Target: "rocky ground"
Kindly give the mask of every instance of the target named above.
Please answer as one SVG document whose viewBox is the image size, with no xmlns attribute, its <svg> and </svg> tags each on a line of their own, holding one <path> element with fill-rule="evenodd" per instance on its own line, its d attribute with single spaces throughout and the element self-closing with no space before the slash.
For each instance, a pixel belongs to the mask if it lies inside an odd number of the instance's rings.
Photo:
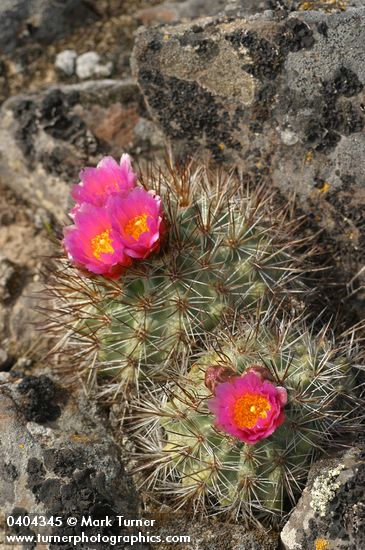
<svg viewBox="0 0 365 550">
<path fill-rule="evenodd" d="M 363 317 L 365 168 L 365 50 L 365 3 L 361 0 L 300 1 L 296 0 L 182 0 L 178 1 L 114 0 L 3 0 L 0 5 L 0 378 L 2 453 L 0 461 L 0 505 L 10 511 L 21 493 L 23 509 L 52 512 L 57 506 L 57 494 L 83 490 L 89 497 L 76 506 L 121 508 L 137 515 L 138 499 L 122 467 L 120 451 L 105 428 L 105 420 L 89 414 L 82 396 L 67 395 L 42 375 L 51 371 L 46 352 L 51 343 L 39 328 L 42 317 L 36 306 L 47 307 L 47 298 L 42 296 L 41 273 L 55 249 L 52 239 L 65 218 L 70 184 L 77 181 L 80 167 L 95 164 L 102 154 L 129 152 L 138 163 L 162 157 L 166 143 L 172 144 L 177 157 L 193 153 L 225 167 L 235 163 L 253 183 L 260 181 L 275 187 L 282 196 L 297 194 L 297 208 L 307 215 L 309 232 L 322 231 L 319 242 L 325 256 L 335 265 L 342 294 L 352 295 L 343 307 L 350 310 L 353 322 Z M 326 467 L 314 472 L 307 490 L 283 534 L 282 543 L 286 549 L 360 548 L 364 514 L 356 489 L 362 478 L 363 455 L 360 446 L 335 463 L 345 465 L 331 506 L 332 513 L 345 518 L 336 532 L 310 504 L 311 483 Z M 231 549 L 277 548 L 277 538 L 244 533 L 241 527 L 228 526 L 225 540 Z M 198 549 L 212 548 L 216 530 L 212 523 L 189 526 Z M 99 478 L 105 456 L 110 461 L 110 480 Z M 39 411 L 39 395 L 49 394 L 50 410 Z M 177 532 L 185 519 L 175 518 Z M 170 518 L 160 525 L 168 529 Z"/>
</svg>

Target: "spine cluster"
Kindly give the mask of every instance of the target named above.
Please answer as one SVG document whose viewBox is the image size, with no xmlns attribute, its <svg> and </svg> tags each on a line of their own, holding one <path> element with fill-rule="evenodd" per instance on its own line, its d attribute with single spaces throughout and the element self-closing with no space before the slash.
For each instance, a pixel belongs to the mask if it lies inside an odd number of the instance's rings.
<svg viewBox="0 0 365 550">
<path fill-rule="evenodd" d="M 171 384 L 162 401 L 160 395 L 150 395 L 141 401 L 133 413 L 133 417 L 141 445 L 136 457 L 136 470 L 144 472 L 141 478 L 150 487 L 172 496 L 173 503 L 178 507 L 184 504 L 212 513 L 226 511 L 250 520 L 282 517 L 296 501 L 305 482 L 310 465 L 317 454 L 342 443 L 363 426 L 364 397 L 359 372 L 354 365 L 359 350 L 349 339 L 337 347 L 329 330 L 323 330 L 317 335 L 302 323 L 278 320 L 271 307 L 257 318 L 236 320 L 210 338 L 207 347 L 185 378 Z M 225 408 L 230 406 L 231 395 L 218 390 L 228 389 L 233 380 L 242 380 L 246 373 L 253 370 L 263 374 L 273 387 L 285 389 L 287 398 L 284 409 L 285 418 L 271 435 L 252 444 L 248 443 L 226 431 L 224 425 L 218 425 L 211 404 L 220 394 Z M 213 369 L 216 373 L 215 389 L 209 376 Z"/>
<path fill-rule="evenodd" d="M 100 396 L 112 403 L 122 402 L 124 431 L 134 435 L 136 474 L 141 484 L 173 506 L 214 513 L 224 512 L 247 521 L 275 522 L 284 516 L 299 496 L 314 457 L 351 438 L 364 423 L 364 395 L 356 333 L 336 342 L 330 329 L 318 318 L 313 323 L 303 314 L 303 274 L 308 268 L 309 247 L 295 236 L 298 221 L 290 222 L 286 209 L 274 206 L 271 198 L 260 189 L 253 191 L 233 175 L 210 172 L 206 167 L 177 169 L 173 167 L 139 176 L 139 187 L 128 156 L 123 156 L 119 165 L 108 156 L 96 167 L 82 171 L 80 184 L 71 191 L 76 204 L 70 214 L 75 224 L 65 229 L 63 244 L 68 256 L 59 260 L 48 285 L 57 302 L 57 316 L 53 314 L 48 327 L 58 339 L 55 349 L 67 357 L 69 371 L 88 378 Z M 129 416 L 124 420 L 129 397 Z"/>
<path fill-rule="evenodd" d="M 169 366 L 176 357 L 183 358 L 190 356 L 206 333 L 218 327 L 228 310 L 250 311 L 259 304 L 275 297 L 279 300 L 303 289 L 298 282 L 294 283 L 298 266 L 292 255 L 292 244 L 289 236 L 294 229 L 282 213 L 275 212 L 268 198 L 259 191 L 252 193 L 234 178 L 213 177 L 205 169 L 163 174 L 148 179 L 147 185 L 162 198 L 166 235 L 160 251 L 131 265 L 118 280 L 102 277 L 87 278 L 69 266 L 58 270 L 53 287 L 64 313 L 62 320 L 69 330 L 68 343 L 70 349 L 76 347 L 87 359 L 82 362 L 77 354 L 78 370 L 88 371 L 91 364 L 93 374 L 108 378 L 113 393 L 136 387 L 149 380 L 162 383 L 169 378 Z"/>
</svg>

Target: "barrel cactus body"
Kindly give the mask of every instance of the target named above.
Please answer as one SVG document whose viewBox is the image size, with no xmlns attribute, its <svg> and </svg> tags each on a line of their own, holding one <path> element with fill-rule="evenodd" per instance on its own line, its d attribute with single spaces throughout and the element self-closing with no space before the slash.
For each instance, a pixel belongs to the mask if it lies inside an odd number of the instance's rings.
<svg viewBox="0 0 365 550">
<path fill-rule="evenodd" d="M 336 348 L 329 334 L 321 333 L 317 337 L 302 326 L 269 320 L 273 313 L 270 309 L 254 325 L 244 321 L 219 333 L 211 342 L 211 348 L 199 358 L 185 379 L 172 387 L 162 403 L 161 398 L 144 400 L 135 410 L 136 426 L 144 436 L 138 439 L 142 451 L 137 456 L 138 471 L 147 472 L 150 486 L 167 494 L 175 505 L 216 513 L 225 512 L 251 520 L 255 519 L 272 522 L 283 516 L 295 502 L 305 482 L 310 465 L 316 454 L 331 447 L 364 423 L 364 402 L 358 380 L 358 371 L 352 365 L 357 350 L 349 343 L 342 349 Z M 272 386 L 280 389 L 286 395 L 283 416 L 268 437 L 258 437 L 251 443 L 234 436 L 216 423 L 217 419 L 212 412 L 212 388 L 209 382 L 209 368 L 219 374 L 217 388 L 229 388 L 230 381 L 241 379 L 250 372 L 262 373 Z M 246 423 L 259 402 L 251 400 L 249 409 L 238 411 Z M 225 410 L 232 406 L 228 400 L 220 404 Z M 226 382 L 218 382 L 223 372 Z M 142 484 L 146 482 L 146 476 L 141 475 Z"/>
<path fill-rule="evenodd" d="M 145 180 L 146 187 L 154 189 L 162 198 L 167 235 L 159 253 L 134 263 L 117 281 L 98 277 L 86 279 L 73 268 L 66 267 L 58 272 L 53 289 L 61 303 L 59 307 L 64 314 L 62 321 L 69 328 L 68 345 L 77 361 L 90 373 L 109 377 L 109 390 L 113 393 L 149 380 L 166 380 L 172 359 L 189 355 L 201 337 L 218 326 L 227 309 L 234 308 L 238 311 L 251 310 L 259 302 L 290 288 L 295 266 L 290 251 L 290 225 L 283 222 L 284 217 L 276 210 L 275 217 L 268 201 L 259 191 L 252 193 L 232 177 L 212 176 L 204 169 L 179 171 L 174 170 Z"/>
</svg>

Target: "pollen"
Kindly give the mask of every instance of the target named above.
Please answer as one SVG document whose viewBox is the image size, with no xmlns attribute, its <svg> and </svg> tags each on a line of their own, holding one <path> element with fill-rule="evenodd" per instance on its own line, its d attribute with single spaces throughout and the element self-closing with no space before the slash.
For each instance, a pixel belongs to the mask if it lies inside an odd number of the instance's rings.
<svg viewBox="0 0 365 550">
<path fill-rule="evenodd" d="M 91 241 L 91 247 L 95 258 L 99 259 L 102 253 L 113 253 L 114 249 L 112 245 L 112 240 L 110 237 L 110 231 L 109 229 L 93 237 Z"/>
<path fill-rule="evenodd" d="M 130 235 L 137 241 L 141 234 L 150 231 L 147 222 L 147 214 L 143 214 L 135 217 L 130 220 L 126 225 L 124 229 L 126 234 Z"/>
<path fill-rule="evenodd" d="M 267 412 L 271 410 L 271 406 L 267 399 L 261 395 L 250 393 L 246 393 L 237 400 L 234 406 L 233 415 L 234 420 L 237 426 L 241 428 L 252 428 L 256 425 L 260 418 L 267 419 Z"/>
</svg>

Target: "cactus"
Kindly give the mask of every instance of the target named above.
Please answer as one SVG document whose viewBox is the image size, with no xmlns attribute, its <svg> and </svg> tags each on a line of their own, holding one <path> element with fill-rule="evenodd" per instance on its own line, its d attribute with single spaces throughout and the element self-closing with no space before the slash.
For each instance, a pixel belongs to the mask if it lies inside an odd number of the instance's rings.
<svg viewBox="0 0 365 550">
<path fill-rule="evenodd" d="M 74 358 L 93 379 L 97 375 L 109 377 L 107 391 L 114 393 L 149 380 L 164 381 L 168 376 L 170 362 L 177 356 L 182 359 L 189 355 L 204 334 L 218 326 L 227 309 L 231 307 L 244 311 L 254 308 L 258 302 L 292 290 L 297 292 L 300 287 L 291 284 L 299 264 L 292 257 L 293 246 L 290 237 L 293 233 L 293 224 L 285 220 L 285 213 L 273 207 L 269 198 L 260 189 L 253 193 L 235 177 L 209 173 L 206 168 L 171 169 L 166 172 L 145 176 L 144 187 L 155 190 L 161 197 L 164 207 L 167 239 L 159 253 L 134 263 L 117 282 L 100 277 L 84 278 L 65 259 L 51 282 L 52 292 L 58 297 L 58 309 L 63 313 L 57 322 L 68 329 L 67 342 Z"/>
<path fill-rule="evenodd" d="M 279 521 L 295 502 L 304 485 L 313 457 L 349 437 L 364 424 L 364 396 L 359 378 L 359 369 L 353 366 L 359 352 L 354 339 L 347 340 L 336 346 L 329 330 L 324 328 L 315 336 L 314 328 L 308 330 L 301 320 L 280 320 L 270 306 L 251 321 L 237 319 L 210 339 L 209 344 L 184 379 L 176 379 L 163 398 L 151 394 L 136 405 L 132 416 L 139 450 L 136 455 L 136 471 L 141 485 L 169 495 L 171 505 L 179 507 L 187 504 L 191 509 L 204 510 L 212 513 L 226 512 L 250 521 L 255 520 L 272 524 Z M 217 427 L 208 405 L 212 396 L 212 368 L 215 373 L 215 383 L 239 377 L 251 370 L 266 371 L 268 378 L 287 394 L 287 403 L 284 409 L 285 420 L 271 435 L 253 444 L 248 444 Z"/>
</svg>

